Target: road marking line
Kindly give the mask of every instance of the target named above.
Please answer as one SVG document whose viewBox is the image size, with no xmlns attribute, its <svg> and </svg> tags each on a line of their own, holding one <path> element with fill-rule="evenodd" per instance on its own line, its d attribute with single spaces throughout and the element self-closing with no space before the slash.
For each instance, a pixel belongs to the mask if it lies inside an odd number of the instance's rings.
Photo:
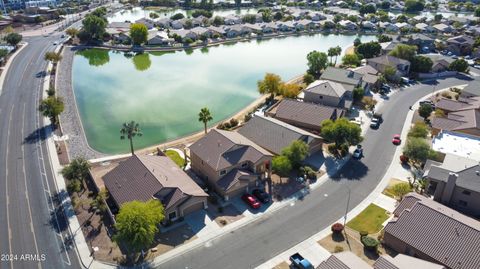
<svg viewBox="0 0 480 269">
<path fill-rule="evenodd" d="M 26 167 L 25 160 L 25 147 L 23 143 L 21 145 L 22 156 L 23 170 L 23 171 L 25 186 L 25 193 L 28 209 L 30 220 L 30 224 L 33 237 L 34 241 L 34 245 L 36 250 L 36 255 L 40 255 L 38 248 L 35 232 L 33 224 L 33 219 L 32 215 L 30 202 L 28 192 L 28 186 L 25 165 Z M 24 126 L 25 128 L 25 117 L 26 103 L 23 103 L 22 122 L 21 137 L 25 137 Z M 42 269 L 41 263 L 42 262 L 38 261 L 38 268 Z"/>
<path fill-rule="evenodd" d="M 8 233 L 9 253 L 7 254 L 13 254 L 12 251 L 12 234 L 9 217 L 9 209 L 8 182 L 8 165 L 9 145 L 10 129 L 14 106 L 12 103 L 12 107 L 10 111 L 7 129 L 7 141 L 6 146 L 7 144 L 6 151 L 6 157 L 5 164 L 6 162 L 5 170 L 6 174 L 5 181 L 5 190 L 7 194 L 6 196 L 7 202 L 6 210 L 7 220 Z M 10 268 L 13 269 L 13 260 L 10 260 Z"/>
</svg>

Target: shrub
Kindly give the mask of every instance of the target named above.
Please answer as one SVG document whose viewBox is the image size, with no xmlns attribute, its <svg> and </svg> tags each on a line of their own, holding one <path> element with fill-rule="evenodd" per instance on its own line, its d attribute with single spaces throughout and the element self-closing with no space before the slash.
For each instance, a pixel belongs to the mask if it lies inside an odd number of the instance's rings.
<svg viewBox="0 0 480 269">
<path fill-rule="evenodd" d="M 442 92 L 441 95 L 442 97 L 449 98 L 450 97 L 451 98 L 449 93 L 447 92 Z"/>
<path fill-rule="evenodd" d="M 363 236 L 361 239 L 361 241 L 365 248 L 369 249 L 370 250 L 376 250 L 379 243 L 378 240 L 375 239 L 371 237 L 367 236 Z"/>
<path fill-rule="evenodd" d="M 336 223 L 331 226 L 331 230 L 333 233 L 337 233 L 338 234 L 342 232 L 344 228 L 344 226 L 340 223 Z"/>
<path fill-rule="evenodd" d="M 73 192 L 77 192 L 81 191 L 82 187 L 82 185 L 80 181 L 78 180 L 73 180 L 68 184 L 67 188 L 68 192 L 73 193 Z"/>
<path fill-rule="evenodd" d="M 305 74 L 303 77 L 303 82 L 307 85 L 311 84 L 315 79 L 311 74 Z"/>
<path fill-rule="evenodd" d="M 335 246 L 334 250 L 334 254 L 335 253 L 343 252 L 344 250 L 345 249 L 341 246 Z"/>
<path fill-rule="evenodd" d="M 227 221 L 224 219 L 222 219 L 219 221 L 222 226 L 223 226 L 227 225 Z"/>
<path fill-rule="evenodd" d="M 230 124 L 230 128 L 236 127 L 238 124 L 239 123 L 237 119 L 233 118 L 232 118 L 229 123 Z"/>
<path fill-rule="evenodd" d="M 359 232 L 361 237 L 364 237 L 368 235 L 368 232 L 366 231 L 361 231 Z"/>
<path fill-rule="evenodd" d="M 337 149 L 335 144 L 332 144 L 328 145 L 328 152 L 334 155 L 338 154 L 337 153 Z"/>
</svg>

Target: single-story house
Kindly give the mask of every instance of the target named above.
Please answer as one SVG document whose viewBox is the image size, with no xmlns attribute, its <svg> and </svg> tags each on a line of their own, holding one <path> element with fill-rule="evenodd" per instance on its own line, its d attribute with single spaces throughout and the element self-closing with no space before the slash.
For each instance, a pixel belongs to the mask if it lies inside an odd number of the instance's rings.
<svg viewBox="0 0 480 269">
<path fill-rule="evenodd" d="M 383 55 L 378 57 L 367 59 L 367 64 L 371 66 L 377 70 L 382 73 L 384 73 L 387 67 L 392 67 L 397 71 L 397 75 L 400 76 L 407 76 L 410 70 L 410 62 L 407 60 L 401 59 L 393 56 L 387 55 Z"/>
<path fill-rule="evenodd" d="M 447 45 L 447 50 L 448 50 L 457 55 L 469 55 L 472 51 L 475 40 L 472 38 L 466 35 L 461 35 L 459 36 L 458 36 L 447 39 L 446 43 Z"/>
<path fill-rule="evenodd" d="M 303 90 L 304 94 L 304 101 L 328 106 L 337 107 L 348 110 L 351 108 L 353 102 L 352 91 L 347 91 L 343 85 L 339 83 L 333 81 L 325 80 L 317 80 L 312 83 L 308 85 L 306 89 Z"/>
<path fill-rule="evenodd" d="M 168 46 L 174 43 L 174 39 L 168 37 L 168 35 L 166 32 L 154 30 L 152 30 L 148 32 L 147 43 L 147 45 L 159 45 Z"/>
</svg>

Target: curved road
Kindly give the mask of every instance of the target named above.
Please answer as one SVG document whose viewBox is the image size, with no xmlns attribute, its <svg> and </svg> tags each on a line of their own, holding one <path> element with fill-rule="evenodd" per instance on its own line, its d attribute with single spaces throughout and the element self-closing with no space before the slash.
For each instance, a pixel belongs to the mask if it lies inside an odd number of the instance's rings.
<svg viewBox="0 0 480 269">
<path fill-rule="evenodd" d="M 225 269 L 229 268 L 233 269 L 254 268 L 286 250 L 301 242 L 330 225 L 356 206 L 370 194 L 382 179 L 393 158 L 396 147 L 391 142 L 391 137 L 395 134 L 401 132 L 410 105 L 434 90 L 434 84 L 421 84 L 417 84 L 396 93 L 384 103 L 383 110 L 384 121 L 378 130 L 368 129 L 363 144 L 365 157 L 360 161 L 351 160 L 341 169 L 335 179 L 329 180 L 306 196 L 303 201 L 296 201 L 294 205 L 285 207 L 270 215 L 266 215 L 243 227 L 210 242 L 206 246 L 202 246 L 167 261 L 154 264 L 154 268 L 171 269 L 185 268 L 192 269 Z M 468 78 L 459 77 L 440 80 L 434 83 L 437 90 L 448 87 L 468 83 Z"/>
<path fill-rule="evenodd" d="M 53 42 L 59 39 L 59 34 L 46 37 L 31 37 L 24 40 L 29 43 L 13 60 L 5 78 L 0 97 L 0 125 L 2 129 L 0 135 L 0 268 L 21 268 L 30 269 L 35 268 L 46 269 L 81 268 L 79 262 L 77 254 L 74 250 L 66 250 L 64 238 L 68 231 L 65 221 L 58 206 L 58 202 L 55 198 L 57 193 L 45 141 L 48 129 L 43 126 L 42 118 L 38 111 L 38 105 L 43 89 L 44 78 L 35 77 L 37 73 L 46 69 L 47 62 L 43 59 L 45 51 L 54 51 Z"/>
</svg>

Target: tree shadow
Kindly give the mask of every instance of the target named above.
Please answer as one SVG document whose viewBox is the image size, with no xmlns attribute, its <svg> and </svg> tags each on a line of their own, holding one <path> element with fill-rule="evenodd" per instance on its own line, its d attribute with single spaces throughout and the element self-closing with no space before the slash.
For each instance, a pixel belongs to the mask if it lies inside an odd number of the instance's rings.
<svg viewBox="0 0 480 269">
<path fill-rule="evenodd" d="M 26 137 L 24 139 L 24 144 L 35 144 L 35 143 L 43 141 L 47 139 L 50 131 L 48 126 L 44 126 L 37 129 L 32 132 Z"/>
<path fill-rule="evenodd" d="M 368 172 L 369 168 L 362 162 L 358 160 L 356 160 L 350 159 L 347 164 L 346 164 L 335 174 L 331 176 L 332 179 L 336 181 L 343 179 L 355 180 L 359 180 L 365 176 Z"/>
<path fill-rule="evenodd" d="M 332 233 L 332 240 L 336 242 L 341 242 L 345 241 L 345 235 L 344 237 L 343 233 Z"/>
</svg>

